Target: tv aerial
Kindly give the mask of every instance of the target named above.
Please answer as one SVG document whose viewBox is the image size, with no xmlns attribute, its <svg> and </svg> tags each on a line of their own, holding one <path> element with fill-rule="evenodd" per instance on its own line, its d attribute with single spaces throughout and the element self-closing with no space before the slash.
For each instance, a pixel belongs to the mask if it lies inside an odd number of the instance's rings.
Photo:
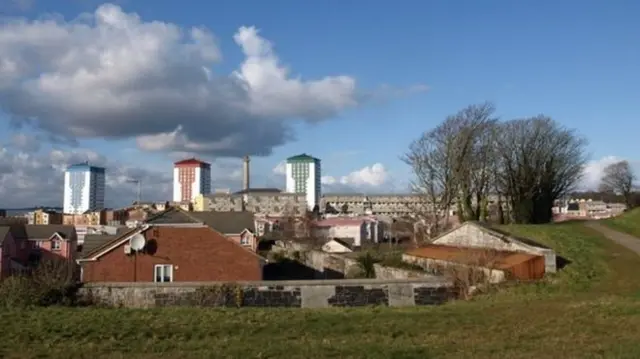
<svg viewBox="0 0 640 359">
<path fill-rule="evenodd" d="M 146 244 L 146 240 L 143 234 L 135 234 L 129 241 L 129 243 L 131 250 L 136 251 L 140 251 L 144 248 Z"/>
</svg>

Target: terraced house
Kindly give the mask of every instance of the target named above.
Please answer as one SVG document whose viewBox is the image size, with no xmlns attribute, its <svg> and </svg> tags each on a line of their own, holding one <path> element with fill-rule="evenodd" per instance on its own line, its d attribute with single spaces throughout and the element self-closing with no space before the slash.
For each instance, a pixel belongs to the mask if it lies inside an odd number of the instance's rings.
<svg viewBox="0 0 640 359">
<path fill-rule="evenodd" d="M 0 240 L 1 244 L 0 255 L 0 278 L 5 278 L 13 274 L 26 272 L 31 266 L 36 265 L 42 260 L 49 259 L 59 259 L 72 261 L 76 259 L 77 235 L 74 227 L 65 225 L 27 225 L 18 224 L 7 226 L 0 226 Z"/>
</svg>

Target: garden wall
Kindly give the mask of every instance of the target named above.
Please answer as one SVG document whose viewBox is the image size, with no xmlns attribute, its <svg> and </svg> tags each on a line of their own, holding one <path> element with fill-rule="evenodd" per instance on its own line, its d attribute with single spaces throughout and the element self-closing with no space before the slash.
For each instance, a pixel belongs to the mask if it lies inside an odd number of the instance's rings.
<svg viewBox="0 0 640 359">
<path fill-rule="evenodd" d="M 383 280 L 371 279 L 243 282 L 239 283 L 89 283 L 80 289 L 80 296 L 94 303 L 113 306 L 132 307 L 193 306 L 214 307 L 289 307 L 312 308 L 335 307 L 351 307 L 372 305 L 401 306 L 430 305 L 441 304 L 452 298 L 453 289 L 451 284 L 442 278 L 428 279 Z"/>
<path fill-rule="evenodd" d="M 274 245 L 271 251 L 282 253 L 288 258 L 296 260 L 305 265 L 317 271 L 319 279 L 328 279 L 343 278 L 347 276 L 358 268 L 358 264 L 357 260 L 343 255 L 328 253 L 317 250 L 309 249 L 302 244 L 290 241 L 286 242 L 282 241 L 279 245 Z M 401 279 L 422 278 L 438 278 L 435 275 L 422 271 L 390 267 L 381 265 L 377 263 L 374 266 L 376 279 L 385 280 Z"/>
</svg>

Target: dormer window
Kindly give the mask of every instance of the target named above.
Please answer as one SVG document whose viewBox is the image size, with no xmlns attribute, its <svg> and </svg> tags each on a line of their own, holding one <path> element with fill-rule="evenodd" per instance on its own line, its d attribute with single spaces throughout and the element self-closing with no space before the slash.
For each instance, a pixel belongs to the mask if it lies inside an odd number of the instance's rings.
<svg viewBox="0 0 640 359">
<path fill-rule="evenodd" d="M 56 239 L 53 239 L 51 243 L 51 246 L 52 250 L 56 251 L 61 249 L 61 245 L 60 240 Z"/>
</svg>

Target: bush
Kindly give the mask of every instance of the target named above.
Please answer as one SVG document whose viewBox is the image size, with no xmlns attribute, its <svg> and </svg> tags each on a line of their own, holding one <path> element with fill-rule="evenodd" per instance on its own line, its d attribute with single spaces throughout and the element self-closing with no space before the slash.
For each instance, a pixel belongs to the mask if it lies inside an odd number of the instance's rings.
<svg viewBox="0 0 640 359">
<path fill-rule="evenodd" d="M 76 304 L 76 296 L 79 285 L 76 280 L 77 276 L 77 268 L 74 262 L 61 259 L 44 259 L 26 275 L 14 275 L 4 280 L 0 285 L 0 306 L 13 307 L 64 305 L 68 306 Z"/>
</svg>

